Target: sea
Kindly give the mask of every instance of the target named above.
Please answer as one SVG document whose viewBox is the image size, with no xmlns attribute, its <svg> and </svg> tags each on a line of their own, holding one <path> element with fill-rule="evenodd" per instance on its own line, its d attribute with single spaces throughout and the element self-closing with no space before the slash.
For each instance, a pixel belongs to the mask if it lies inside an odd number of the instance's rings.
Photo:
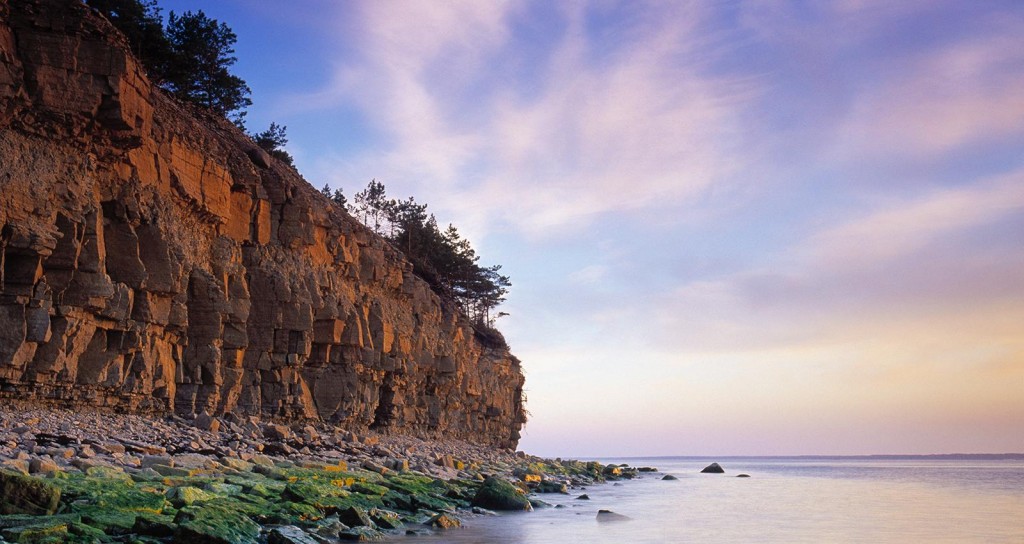
<svg viewBox="0 0 1024 544">
<path fill-rule="evenodd" d="M 469 518 L 464 527 L 436 535 L 411 539 L 417 542 L 558 544 L 581 543 L 872 543 L 1024 544 L 1024 458 L 902 457 L 811 457 L 711 458 L 679 457 L 600 459 L 604 463 L 625 463 L 634 467 L 649 466 L 660 470 L 626 482 L 600 484 L 571 490 L 569 495 L 539 495 L 553 507 L 526 512 Z M 628 518 L 614 521 L 599 521 L 597 513 L 604 508 Z M 727 471 L 723 474 L 702 474 L 699 470 L 716 461 Z M 673 474 L 678 480 L 662 480 L 664 474 Z M 589 500 L 577 498 L 585 493 Z"/>
</svg>

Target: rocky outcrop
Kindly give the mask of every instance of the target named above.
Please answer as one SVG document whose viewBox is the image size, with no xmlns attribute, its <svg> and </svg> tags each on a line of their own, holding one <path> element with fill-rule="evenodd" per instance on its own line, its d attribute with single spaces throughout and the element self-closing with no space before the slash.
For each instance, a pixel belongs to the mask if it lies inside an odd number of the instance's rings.
<svg viewBox="0 0 1024 544">
<path fill-rule="evenodd" d="M 404 256 L 335 206 L 288 167 L 272 159 L 224 119 L 181 105 L 154 88 L 113 27 L 76 0 L 0 0 L 0 282 L 0 395 L 74 405 L 85 404 L 138 412 L 233 413 L 285 419 L 316 418 L 354 429 L 373 428 L 423 435 L 438 433 L 501 446 L 515 446 L 524 417 L 521 401 L 523 378 L 518 361 L 503 347 L 483 342 L 467 320 L 416 276 Z"/>
</svg>

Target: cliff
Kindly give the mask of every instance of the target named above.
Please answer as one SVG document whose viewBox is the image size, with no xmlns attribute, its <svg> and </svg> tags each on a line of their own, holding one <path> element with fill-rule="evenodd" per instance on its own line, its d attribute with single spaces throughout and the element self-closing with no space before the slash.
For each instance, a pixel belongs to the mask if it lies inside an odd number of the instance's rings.
<svg viewBox="0 0 1024 544">
<path fill-rule="evenodd" d="M 336 207 L 288 167 L 272 159 L 227 121 L 175 102 L 153 86 L 112 25 L 75 0 L 0 0 L 0 281 L 0 396 L 69 405 L 89 405 L 142 413 L 232 413 L 288 420 L 318 418 L 353 430 L 375 428 L 425 436 L 441 434 L 504 447 L 515 447 L 524 418 L 521 368 L 506 348 L 483 343 L 467 320 L 416 276 L 403 255 Z"/>
</svg>

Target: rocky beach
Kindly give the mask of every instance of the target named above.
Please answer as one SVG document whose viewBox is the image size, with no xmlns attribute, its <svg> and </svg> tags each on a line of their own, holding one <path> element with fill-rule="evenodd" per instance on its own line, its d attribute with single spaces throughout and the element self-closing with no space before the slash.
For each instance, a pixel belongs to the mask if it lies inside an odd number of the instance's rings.
<svg viewBox="0 0 1024 544">
<path fill-rule="evenodd" d="M 160 418 L 112 413 L 89 409 L 72 411 L 9 404 L 0 411 L 0 542 L 108 542 L 285 543 L 294 544 L 381 540 L 392 536 L 426 534 L 456 528 L 478 516 L 547 507 L 542 494 L 563 493 L 599 482 L 637 477 L 640 469 L 589 462 L 547 459 L 457 440 L 430 440 L 373 433 L 357 434 L 323 424 L 287 425 L 248 418 L 199 416 L 192 419 L 170 416 Z"/>
</svg>

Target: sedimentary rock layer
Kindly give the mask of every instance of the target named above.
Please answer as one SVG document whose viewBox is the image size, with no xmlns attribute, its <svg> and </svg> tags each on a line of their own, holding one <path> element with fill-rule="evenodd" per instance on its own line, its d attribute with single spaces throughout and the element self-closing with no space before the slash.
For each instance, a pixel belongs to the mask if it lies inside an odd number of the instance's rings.
<svg viewBox="0 0 1024 544">
<path fill-rule="evenodd" d="M 76 0 L 0 0 L 0 353 L 0 388 L 4 396 L 111 407 L 131 411 L 259 415 L 264 417 L 321 419 L 351 428 L 383 428 L 417 434 L 444 433 L 489 444 L 515 446 L 524 417 L 521 399 L 523 378 L 518 362 L 504 346 L 488 345 L 454 306 L 438 297 L 414 272 L 404 256 L 335 206 L 286 165 L 272 159 L 224 119 L 181 105 L 154 87 L 112 26 Z"/>
</svg>

